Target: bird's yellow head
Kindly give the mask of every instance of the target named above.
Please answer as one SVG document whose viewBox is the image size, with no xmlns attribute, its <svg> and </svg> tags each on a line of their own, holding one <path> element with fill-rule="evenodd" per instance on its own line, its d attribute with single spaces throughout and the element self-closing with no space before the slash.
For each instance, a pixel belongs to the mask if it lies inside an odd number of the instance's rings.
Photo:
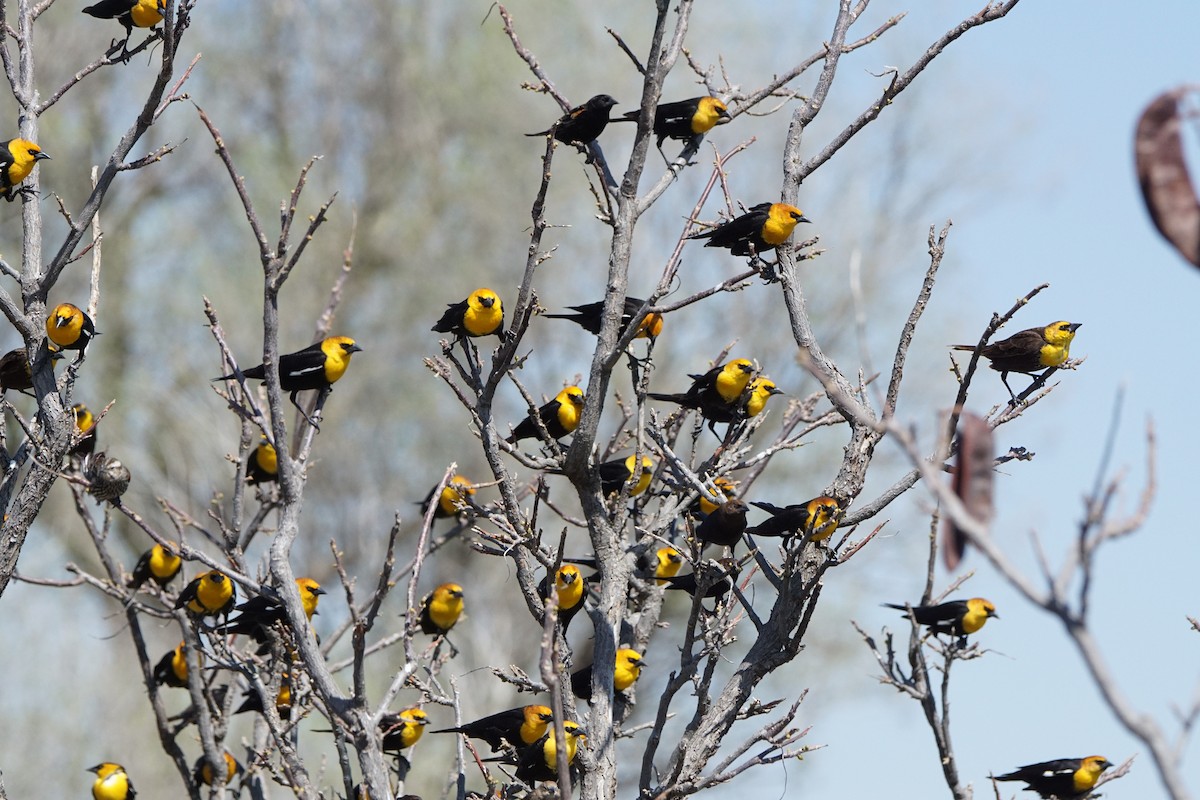
<svg viewBox="0 0 1200 800">
<path fill-rule="evenodd" d="M 637 333 L 634 338 L 649 338 L 654 339 L 660 334 L 663 328 L 664 320 L 663 315 L 655 313 L 649 313 L 643 319 L 639 325 Z"/>
<path fill-rule="evenodd" d="M 614 690 L 619 691 L 624 691 L 638 679 L 641 670 L 646 664 L 643 658 L 637 651 L 630 648 L 620 648 L 617 653 L 614 675 Z"/>
<path fill-rule="evenodd" d="M 979 614 L 983 614 L 985 617 L 999 619 L 995 605 L 990 601 L 984 598 L 974 597 L 967 600 L 968 609 L 972 612 Z"/>
<path fill-rule="evenodd" d="M 256 463 L 262 470 L 271 475 L 276 475 L 278 471 L 278 460 L 277 451 L 271 443 L 265 440 L 265 435 L 263 439 L 255 449 L 253 457 Z"/>
<path fill-rule="evenodd" d="M 720 502 L 733 498 L 736 494 L 735 489 L 735 484 L 727 478 L 723 477 L 719 477 L 713 480 L 712 485 L 713 494 L 720 498 Z M 697 500 L 701 514 L 706 516 L 711 513 L 721 504 L 719 503 L 713 503 L 702 495 Z"/>
<path fill-rule="evenodd" d="M 402 726 L 401 743 L 404 748 L 410 747 L 420 739 L 428 722 L 427 714 L 421 708 L 407 708 L 399 713 Z"/>
<path fill-rule="evenodd" d="M 653 459 L 646 455 L 641 456 L 641 469 L 637 470 L 636 463 L 637 455 L 629 455 L 625 462 L 625 466 L 630 476 L 637 475 L 637 481 L 630 491 L 630 496 L 635 497 L 645 492 L 651 481 L 655 467 Z"/>
<path fill-rule="evenodd" d="M 72 413 L 75 421 L 76 427 L 81 433 L 87 433 L 91 430 L 95 423 L 95 418 L 91 411 L 82 403 L 78 403 L 72 406 Z"/>
<path fill-rule="evenodd" d="M 1067 348 L 1072 341 L 1078 328 L 1082 326 L 1082 323 L 1073 323 L 1066 321 L 1057 321 L 1044 328 L 1043 337 L 1048 343 L 1057 347 Z"/>
<path fill-rule="evenodd" d="M 803 533 L 812 541 L 822 541 L 830 537 L 836 531 L 844 510 L 835 498 L 827 496 L 821 496 L 806 502 L 806 520 Z"/>
<path fill-rule="evenodd" d="M 214 771 L 211 765 L 203 755 L 197 769 L 198 777 L 203 784 L 210 786 L 214 783 Z M 227 750 L 223 755 L 226 766 L 226 782 L 230 783 L 238 771 L 239 765 L 235 758 Z"/>
<path fill-rule="evenodd" d="M 468 299 L 468 306 L 477 311 L 481 311 L 487 309 L 494 309 L 498 311 L 502 308 L 501 299 L 495 292 L 487 288 L 480 288 L 471 293 Z"/>
<path fill-rule="evenodd" d="M 95 773 L 99 779 L 104 780 L 114 773 L 125 772 L 124 767 L 119 764 L 111 762 L 103 762 L 87 769 L 88 772 Z"/>
<path fill-rule="evenodd" d="M 454 475 L 443 489 L 439 497 L 439 506 L 444 514 L 448 516 L 454 516 L 469 506 L 469 497 L 475 494 L 476 490 L 469 479 L 460 475 Z"/>
<path fill-rule="evenodd" d="M 659 549 L 656 553 L 656 564 L 655 577 L 661 579 L 669 578 L 675 576 L 681 568 L 683 563 L 683 556 L 676 548 L 668 546 Z"/>
<path fill-rule="evenodd" d="M 585 395 L 582 389 L 577 386 L 569 386 L 560 391 L 555 398 L 560 404 L 569 404 L 578 409 L 582 409 L 585 401 Z"/>
<path fill-rule="evenodd" d="M 529 705 L 524 708 L 523 714 L 526 723 L 532 726 L 537 725 L 545 726 L 553 721 L 553 713 L 550 707 L 543 705 Z"/>
<path fill-rule="evenodd" d="M 353 338 L 342 336 L 335 336 L 324 339 L 321 344 L 321 349 L 326 358 L 324 368 L 326 380 L 332 384 L 341 378 L 349 364 L 354 353 L 362 351 Z"/>
<path fill-rule="evenodd" d="M 1080 768 L 1076 772 L 1074 778 L 1074 787 L 1078 793 L 1084 793 L 1091 790 L 1102 773 L 1114 765 L 1104 757 L 1097 755 L 1092 755 L 1081 760 Z"/>
<path fill-rule="evenodd" d="M 19 183 L 25 179 L 38 161 L 51 158 L 48 154 L 44 153 L 38 144 L 26 139 L 17 138 L 8 141 L 8 151 L 12 158 L 12 164 L 9 168 L 9 179 L 13 185 Z"/>
<path fill-rule="evenodd" d="M 304 577 L 296 579 L 297 586 L 306 616 L 310 618 L 317 613 L 317 608 L 320 596 L 326 593 L 320 586 L 318 582 L 311 578 Z"/>
<path fill-rule="evenodd" d="M 751 384 L 750 396 L 747 402 L 746 412 L 750 417 L 757 416 L 764 408 L 771 396 L 785 393 L 778 388 L 774 382 L 764 377 L 754 378 Z"/>
<path fill-rule="evenodd" d="M 697 111 L 692 120 L 692 131 L 697 134 L 705 133 L 713 127 L 730 119 L 726 105 L 716 97 L 707 96 L 700 99 L 698 103 Z"/>
<path fill-rule="evenodd" d="M 784 224 L 792 227 L 801 222 L 811 222 L 800 209 L 792 205 L 784 203 L 776 203 L 771 206 L 770 212 L 770 216 Z"/>
</svg>

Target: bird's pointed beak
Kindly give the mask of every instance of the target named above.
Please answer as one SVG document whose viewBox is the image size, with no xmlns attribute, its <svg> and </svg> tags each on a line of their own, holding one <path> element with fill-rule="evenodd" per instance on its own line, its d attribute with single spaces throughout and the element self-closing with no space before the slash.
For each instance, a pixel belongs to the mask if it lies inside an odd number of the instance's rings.
<svg viewBox="0 0 1200 800">
<path fill-rule="evenodd" d="M 362 347 L 356 344 L 351 344 L 347 351 L 349 353 L 360 352 L 364 351 Z"/>
<path fill-rule="evenodd" d="M 1073 334 L 1078 328 L 1082 327 L 1082 323 L 1073 323 L 1068 327 Z"/>
<path fill-rule="evenodd" d="M 786 393 L 782 390 L 775 387 L 770 387 L 768 390 L 768 394 L 773 395 L 782 395 Z"/>
<path fill-rule="evenodd" d="M 51 156 L 44 152 L 38 152 L 34 157 L 35 162 L 42 160 L 51 160 Z"/>
</svg>

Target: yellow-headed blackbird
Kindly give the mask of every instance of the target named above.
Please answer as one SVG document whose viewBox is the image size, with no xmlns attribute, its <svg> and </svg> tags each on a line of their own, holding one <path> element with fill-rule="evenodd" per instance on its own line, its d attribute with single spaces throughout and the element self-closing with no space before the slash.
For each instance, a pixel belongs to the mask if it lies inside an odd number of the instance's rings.
<svg viewBox="0 0 1200 800">
<path fill-rule="evenodd" d="M 1031 375 L 1043 370 L 1060 366 L 1069 359 L 1069 348 L 1077 329 L 1083 324 L 1064 321 L 1056 321 L 1042 328 L 1032 328 L 1021 331 L 1003 340 L 989 344 L 981 350 L 981 354 L 990 361 L 991 368 L 1001 373 L 1002 381 L 1015 402 L 1015 395 L 1007 382 L 1008 373 L 1017 372 Z M 971 345 L 953 345 L 954 350 L 974 351 L 975 347 Z"/>
<path fill-rule="evenodd" d="M 70 451 L 71 455 L 87 456 L 94 452 L 96 444 L 96 436 L 95 429 L 96 419 L 90 410 L 82 403 L 76 403 L 71 409 L 76 427 L 82 437 Z"/>
<path fill-rule="evenodd" d="M 83 310 L 70 303 L 60 303 L 46 319 L 45 328 L 48 338 L 60 350 L 84 350 L 96 333 L 93 321 Z"/>
<path fill-rule="evenodd" d="M 740 540 L 747 527 L 747 514 L 749 506 L 739 499 L 735 498 L 727 501 L 703 518 L 695 529 L 695 537 L 703 543 L 729 547 L 734 547 Z"/>
<path fill-rule="evenodd" d="M 636 454 L 623 459 L 617 459 L 599 464 L 597 468 L 600 478 L 602 494 L 608 495 L 622 490 L 633 477 L 635 468 Z M 642 455 L 641 460 L 641 467 L 638 471 L 636 483 L 629 490 L 629 497 L 635 497 L 645 492 L 651 481 L 655 467 L 654 461 L 648 455 Z"/>
<path fill-rule="evenodd" d="M 172 650 L 167 652 L 156 665 L 153 671 L 153 676 L 156 684 L 179 688 L 187 686 L 188 670 L 186 658 L 186 645 L 183 641 Z M 204 659 L 203 651 L 197 653 L 199 665 L 203 665 Z"/>
<path fill-rule="evenodd" d="M 237 606 L 238 616 L 219 629 L 223 633 L 248 635 L 259 643 L 267 641 L 267 629 L 273 625 L 285 621 L 286 613 L 281 598 L 260 594 Z M 314 579 L 303 577 L 295 580 L 301 600 L 303 610 L 309 621 L 316 614 L 320 596 L 326 593 Z"/>
<path fill-rule="evenodd" d="M 648 551 L 641 554 L 637 561 L 637 566 L 640 572 L 656 579 L 657 586 L 665 584 L 667 579 L 675 576 L 682 566 L 684 560 L 682 555 L 675 547 L 665 546 L 656 550 L 653 555 Z"/>
<path fill-rule="evenodd" d="M 560 391 L 555 398 L 542 406 L 536 412 L 552 439 L 559 439 L 574 431 L 578 424 L 586 398 L 582 389 L 576 386 L 569 386 Z M 538 437 L 538 428 L 531 414 L 521 421 L 505 441 L 514 443 L 522 439 Z"/>
<path fill-rule="evenodd" d="M 141 555 L 133 570 L 132 575 L 127 587 L 136 591 L 148 580 L 153 579 L 160 587 L 164 587 L 180 572 L 182 560 L 177 554 L 159 544 L 155 544 Z"/>
<path fill-rule="evenodd" d="M 292 700 L 290 682 L 290 676 L 286 673 L 282 676 L 279 689 L 276 695 L 275 702 L 276 710 L 281 720 L 289 720 L 291 716 L 291 710 Z M 245 701 L 232 713 L 236 714 L 250 712 L 262 713 L 264 709 L 263 701 L 257 690 L 252 687 L 244 693 Z"/>
<path fill-rule="evenodd" d="M 553 133 L 555 139 L 566 144 L 587 145 L 594 141 L 602 132 L 608 123 L 611 108 L 618 102 L 606 93 L 591 97 L 585 104 L 573 108 L 559 119 L 550 129 L 535 133 L 525 134 L 527 136 L 542 136 Z"/>
<path fill-rule="evenodd" d="M 459 584 L 447 583 L 439 586 L 432 592 L 423 598 L 419 618 L 419 625 L 422 632 L 432 635 L 442 635 L 448 632 L 458 621 L 464 609 L 464 590 Z"/>
<path fill-rule="evenodd" d="M 22 348 L 17 348 L 6 353 L 0 357 L 0 394 L 10 389 L 17 390 L 26 393 L 33 388 L 32 371 L 26 350 Z M 52 352 L 50 356 L 53 368 L 55 362 L 63 357 L 61 353 Z"/>
<path fill-rule="evenodd" d="M 796 225 L 801 222 L 810 222 L 799 208 L 785 203 L 761 203 L 749 209 L 747 213 L 720 224 L 710 230 L 691 235 L 689 239 L 707 238 L 706 247 L 721 247 L 730 249 L 734 256 L 750 256 L 752 247 L 757 256 L 770 251 L 788 239 Z"/>
<path fill-rule="evenodd" d="M 29 189 L 18 187 L 30 174 L 38 161 L 51 158 L 35 142 L 19 138 L 14 138 L 0 144 L 0 195 L 10 202 L 16 195 Z"/>
<path fill-rule="evenodd" d="M 92 786 L 92 793 L 94 800 L 132 800 L 137 796 L 133 785 L 123 766 L 110 762 L 104 762 L 86 770 L 95 773 L 97 777 Z"/>
<path fill-rule="evenodd" d="M 544 314 L 545 318 L 567 319 L 576 323 L 594 335 L 599 335 L 602 323 L 603 301 L 568 307 L 577 313 L 571 314 Z M 663 327 L 663 315 L 648 313 L 639 324 L 635 338 L 655 338 L 660 334 Z M 633 320 L 634 315 L 645 305 L 645 300 L 627 296 L 624 303 L 618 337 L 623 336 Z"/>
<path fill-rule="evenodd" d="M 723 120 L 728 120 L 730 116 L 724 103 L 717 98 L 709 96 L 704 96 L 681 101 L 659 104 L 655 110 L 654 116 L 653 131 L 658 138 L 657 147 L 661 150 L 665 139 L 687 140 L 706 133 Z M 641 117 L 641 109 L 623 114 L 623 120 L 639 121 Z"/>
<path fill-rule="evenodd" d="M 775 383 L 764 376 L 753 379 L 749 387 L 749 392 L 745 402 L 744 412 L 747 417 L 757 416 L 765 407 L 767 402 L 772 396 L 784 394 L 782 390 L 778 389 Z"/>
<path fill-rule="evenodd" d="M 427 714 L 421 709 L 413 707 L 397 713 L 389 713 L 382 716 L 379 726 L 382 737 L 382 750 L 389 752 L 398 751 L 410 747 L 420 739 L 428 722 Z"/>
<path fill-rule="evenodd" d="M 480 288 L 471 293 L 465 300 L 450 304 L 440 319 L 430 330 L 437 332 L 450 333 L 460 337 L 480 337 L 493 334 L 503 336 L 503 311 L 501 299 L 495 292 L 487 288 Z"/>
<path fill-rule="evenodd" d="M 557 592 L 558 616 L 565 633 L 572 618 L 584 607 L 585 583 L 578 566 L 572 563 L 563 563 L 554 575 L 554 585 Z M 539 583 L 538 590 L 539 596 L 546 600 L 551 594 L 549 574 Z"/>
<path fill-rule="evenodd" d="M 249 457 L 247 467 L 246 482 L 251 485 L 278 481 L 278 457 L 277 452 L 273 445 L 263 437 L 263 441 L 259 443 Z"/>
<path fill-rule="evenodd" d="M 912 607 L 912 615 L 918 624 L 926 626 L 935 634 L 945 633 L 960 637 L 975 633 L 982 628 L 989 618 L 998 618 L 994 604 L 983 598 L 976 597 L 965 600 L 950 601 L 935 605 L 917 606 Z M 908 610 L 904 605 L 885 603 L 885 607 L 900 610 L 907 615 Z"/>
<path fill-rule="evenodd" d="M 1056 798 L 1060 800 L 1076 800 L 1089 794 L 1104 771 L 1113 765 L 1102 756 L 1095 755 L 1082 758 L 1061 759 L 1027 765 L 1007 774 L 996 776 L 997 781 L 1025 781 L 1028 790 L 1035 791 L 1044 798 Z"/>
<path fill-rule="evenodd" d="M 623 692 L 631 686 L 638 679 L 641 670 L 646 664 L 641 655 L 631 648 L 619 648 L 616 655 L 614 678 L 614 692 Z M 590 702 L 592 695 L 592 679 L 593 667 L 590 665 L 571 674 L 571 684 L 573 693 L 578 697 Z"/>
<path fill-rule="evenodd" d="M 751 504 L 771 514 L 769 519 L 747 531 L 752 535 L 774 537 L 782 536 L 801 535 L 810 541 L 822 541 L 829 538 L 836 530 L 844 511 L 836 499 L 826 496 L 821 496 L 803 503 L 780 507 L 764 502 L 754 502 Z"/>
<path fill-rule="evenodd" d="M 710 425 L 716 421 L 729 421 L 754 373 L 753 362 L 747 359 L 733 359 L 701 375 L 691 374 L 693 382 L 687 392 L 672 394 L 648 393 L 647 397 L 657 400 L 672 402 L 689 409 L 697 409 L 704 418 L 710 420 Z"/>
<path fill-rule="evenodd" d="M 83 9 L 83 13 L 102 19 L 117 19 L 123 26 L 128 34 L 132 32 L 132 27 L 150 28 L 162 21 L 165 8 L 165 0 L 101 0 L 93 5 Z"/>
<path fill-rule="evenodd" d="M 690 574 L 673 576 L 661 581 L 668 590 L 682 590 L 693 596 L 703 586 L 703 598 L 723 598 L 730 590 L 737 571 L 735 560 L 723 559 L 718 562 L 705 562 Z"/>
<path fill-rule="evenodd" d="M 104 451 L 93 453 L 85 458 L 82 467 L 83 477 L 88 486 L 87 492 L 99 501 L 108 501 L 115 505 L 120 505 L 121 497 L 129 487 L 131 480 L 131 472 L 119 459 L 107 457 Z"/>
<path fill-rule="evenodd" d="M 711 491 L 723 502 L 736 496 L 736 486 L 734 482 L 724 476 L 715 478 L 712 482 Z M 689 511 L 695 516 L 703 517 L 709 514 L 717 508 L 720 503 L 713 503 L 701 494 L 689 507 Z"/>
<path fill-rule="evenodd" d="M 434 518 L 450 518 L 470 509 L 471 505 L 470 498 L 476 491 L 469 479 L 461 475 L 454 475 L 443 488 L 437 499 L 437 503 L 434 513 Z M 428 511 L 429 505 L 434 499 L 435 485 L 420 504 L 423 517 Z"/>
<path fill-rule="evenodd" d="M 515 775 L 517 779 L 527 784 L 543 781 L 552 781 L 557 779 L 557 739 L 553 730 L 547 730 L 546 734 L 536 743 L 522 750 L 519 755 Z M 579 738 L 586 738 L 586 731 L 576 722 L 568 720 L 563 723 L 565 744 L 567 748 L 566 759 L 568 765 L 572 765 L 577 752 Z"/>
<path fill-rule="evenodd" d="M 193 771 L 193 776 L 196 781 L 208 786 L 213 785 L 215 778 L 213 766 L 208 761 L 206 757 L 202 755 L 195 763 Z M 230 783 L 242 767 L 229 752 L 225 751 L 223 755 L 226 767 L 226 784 Z"/>
<path fill-rule="evenodd" d="M 198 575 L 189 582 L 181 592 L 175 603 L 175 608 L 186 607 L 192 613 L 203 616 L 227 615 L 236 605 L 236 588 L 228 576 L 218 570 L 209 570 Z"/>
<path fill-rule="evenodd" d="M 430 733 L 460 733 L 472 738 L 481 740 L 490 745 L 493 751 L 498 751 L 504 748 L 505 742 L 516 747 L 522 747 L 534 744 L 546 734 L 548 726 L 553 720 L 552 709 L 544 705 L 528 705 L 499 712 L 457 727 L 437 730 Z"/>
<path fill-rule="evenodd" d="M 299 409 L 296 397 L 301 390 L 327 390 L 342 377 L 354 353 L 362 351 L 353 338 L 343 336 L 329 337 L 302 350 L 280 356 L 279 361 L 280 388 L 289 393 L 291 402 Z M 244 378 L 265 379 L 265 365 L 261 364 L 240 373 Z M 240 379 L 237 372 L 214 379 L 221 380 Z"/>
</svg>

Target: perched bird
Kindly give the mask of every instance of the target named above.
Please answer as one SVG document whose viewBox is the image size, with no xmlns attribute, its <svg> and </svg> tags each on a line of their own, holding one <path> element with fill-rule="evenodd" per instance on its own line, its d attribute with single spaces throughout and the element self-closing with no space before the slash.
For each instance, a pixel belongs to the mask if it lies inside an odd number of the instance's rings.
<svg viewBox="0 0 1200 800">
<path fill-rule="evenodd" d="M 949 634 L 960 637 L 975 633 L 983 627 L 989 618 L 998 618 L 994 604 L 983 598 L 976 597 L 965 600 L 950 601 L 935 605 L 911 606 L 912 617 L 918 624 L 927 626 L 933 634 Z M 907 616 L 909 608 L 901 604 L 884 603 L 885 607 L 903 611 Z"/>
<path fill-rule="evenodd" d="M 51 158 L 35 142 L 19 138 L 14 138 L 0 144 L 0 195 L 10 202 L 17 194 L 32 190 L 28 187 L 17 188 L 30 174 L 38 161 Z"/>
<path fill-rule="evenodd" d="M 260 644 L 268 640 L 267 629 L 286 620 L 286 613 L 281 597 L 260 594 L 237 606 L 236 610 L 240 612 L 239 616 L 217 629 L 222 633 L 248 635 Z M 318 612 L 319 597 L 326 593 L 314 579 L 303 577 L 295 580 L 300 597 L 303 610 L 309 621 Z"/>
<path fill-rule="evenodd" d="M 493 334 L 503 336 L 503 312 L 501 298 L 489 288 L 480 288 L 471 293 L 465 300 L 450 304 L 440 319 L 430 330 L 437 332 L 452 333 L 459 337 L 480 337 Z"/>
<path fill-rule="evenodd" d="M 615 492 L 620 492 L 633 477 L 637 458 L 635 454 L 623 459 L 618 459 L 602 463 L 597 466 L 601 484 L 602 494 L 606 496 Z M 654 461 L 648 455 L 642 455 L 641 460 L 641 467 L 637 474 L 637 480 L 629 490 L 629 497 L 635 497 L 645 492 L 651 481 L 655 467 Z"/>
<path fill-rule="evenodd" d="M 96 436 L 95 431 L 96 419 L 90 410 L 82 403 L 76 403 L 71 409 L 76 427 L 82 438 L 71 448 L 70 455 L 87 456 L 93 454 L 96 444 Z"/>
<path fill-rule="evenodd" d="M 173 650 L 167 652 L 156 665 L 153 671 L 153 678 L 157 684 L 178 688 L 187 687 L 188 669 L 184 642 L 180 642 Z M 203 652 L 197 652 L 198 662 L 203 666 L 204 658 Z"/>
<path fill-rule="evenodd" d="M 584 607 L 585 583 L 578 566 L 572 563 L 563 563 L 554 574 L 554 586 L 557 594 L 558 610 L 558 617 L 565 633 L 572 618 Z M 538 585 L 538 594 L 545 600 L 551 596 L 549 573 Z"/>
<path fill-rule="evenodd" d="M 528 705 L 502 711 L 456 727 L 431 731 L 431 733 L 460 733 L 471 738 L 482 740 L 491 746 L 493 752 L 503 749 L 506 743 L 518 747 L 532 745 L 546 734 L 548 726 L 553 720 L 552 710 L 546 705 Z"/>
<path fill-rule="evenodd" d="M 715 478 L 712 482 L 710 489 L 722 502 L 736 497 L 736 484 L 725 476 Z M 701 517 L 706 516 L 720 506 L 701 495 L 689 506 L 689 511 L 695 516 Z"/>
<path fill-rule="evenodd" d="M 165 9 L 165 0 L 101 0 L 93 5 L 83 8 L 82 12 L 101 19 L 117 19 L 124 27 L 128 37 L 132 32 L 132 27 L 151 28 L 163 20 L 163 13 Z"/>
<path fill-rule="evenodd" d="M 715 510 L 702 519 L 695 529 L 695 535 L 698 540 L 706 544 L 712 544 L 734 548 L 747 528 L 747 514 L 749 506 L 740 499 L 735 498 L 725 502 Z"/>
<path fill-rule="evenodd" d="M 389 713 L 382 716 L 379 726 L 382 737 L 381 749 L 386 752 L 398 751 L 410 747 L 420 739 L 428 722 L 427 714 L 422 709 L 413 707 L 397 713 Z"/>
<path fill-rule="evenodd" d="M 801 222 L 810 222 L 799 208 L 785 203 L 761 203 L 749 209 L 747 213 L 720 224 L 711 229 L 686 237 L 690 239 L 708 238 L 705 247 L 721 247 L 730 249 L 733 256 L 750 256 L 752 248 L 756 256 L 774 249 L 789 238 L 797 224 Z"/>
<path fill-rule="evenodd" d="M 419 626 L 423 633 L 433 635 L 444 635 L 457 623 L 464 609 L 464 590 L 459 584 L 447 583 L 439 586 L 422 600 L 419 618 Z"/>
<path fill-rule="evenodd" d="M 434 513 L 434 518 L 451 518 L 469 509 L 471 505 L 470 498 L 476 491 L 469 479 L 461 475 L 454 475 L 438 495 L 437 503 Z M 435 485 L 420 504 L 423 516 L 427 513 L 430 505 L 434 499 Z"/>
<path fill-rule="evenodd" d="M 86 770 L 95 773 L 97 777 L 92 786 L 92 793 L 94 800 L 133 800 L 136 796 L 136 792 L 130 779 L 123 766 L 110 762 L 103 762 Z"/>
<path fill-rule="evenodd" d="M 180 572 L 182 560 L 179 556 L 168 548 L 156 543 L 141 555 L 133 570 L 131 578 L 127 583 L 126 587 L 136 591 L 148 580 L 153 579 L 160 587 L 164 587 Z"/>
<path fill-rule="evenodd" d="M 1042 328 L 1032 328 L 1021 331 L 1003 340 L 986 345 L 980 352 L 990 363 L 992 369 L 1001 373 L 1002 380 L 1015 404 L 1016 397 L 1006 380 L 1009 372 L 1017 372 L 1031 375 L 1040 371 L 1058 367 L 1069 359 L 1069 348 L 1077 330 L 1083 324 L 1064 321 L 1056 321 Z M 952 345 L 952 350 L 975 351 L 975 345 Z"/>
<path fill-rule="evenodd" d="M 515 775 L 517 779 L 527 784 L 543 781 L 552 781 L 557 779 L 557 741 L 554 730 L 547 730 L 546 734 L 537 742 L 522 750 L 519 755 Z M 577 752 L 578 740 L 586 737 L 586 731 L 577 722 L 566 720 L 563 725 L 567 764 L 572 765 Z"/>
<path fill-rule="evenodd" d="M 574 431 L 578 424 L 586 397 L 578 386 L 569 386 L 560 391 L 555 398 L 542 406 L 536 412 L 552 439 L 559 439 Z M 539 431 L 531 413 L 517 425 L 506 441 L 514 444 L 522 439 L 538 437 Z"/>
<path fill-rule="evenodd" d="M 203 754 L 194 764 L 193 776 L 195 780 L 207 786 L 212 786 L 215 781 L 215 770 Z M 229 752 L 225 751 L 223 755 L 226 768 L 226 784 L 230 783 L 242 767 Z"/>
<path fill-rule="evenodd" d="M 279 356 L 280 389 L 290 393 L 290 400 L 312 425 L 313 421 L 302 409 L 296 399 L 298 392 L 308 390 L 331 390 L 333 384 L 341 378 L 347 368 L 354 353 L 362 350 L 351 337 L 333 336 L 293 353 Z M 261 364 L 252 368 L 222 376 L 214 381 L 248 378 L 265 380 L 265 365 Z"/>
<path fill-rule="evenodd" d="M 635 683 L 646 663 L 638 652 L 630 648 L 621 648 L 617 650 L 614 674 L 614 692 L 623 692 Z M 571 674 L 571 685 L 574 695 L 590 702 L 592 695 L 592 679 L 593 667 L 590 665 Z"/>
<path fill-rule="evenodd" d="M 710 96 L 704 96 L 681 101 L 659 104 L 654 112 L 653 132 L 658 137 L 657 146 L 661 151 L 665 139 L 686 140 L 706 133 L 724 120 L 731 119 L 726 106 L 720 99 Z M 640 121 L 641 113 L 640 109 L 623 114 L 623 119 L 614 121 Z"/>
<path fill-rule="evenodd" d="M 175 604 L 175 608 L 186 607 L 189 612 L 202 616 L 228 615 L 236 604 L 236 588 L 228 576 L 218 570 L 209 570 L 198 575 L 189 582 L 180 593 Z"/>
<path fill-rule="evenodd" d="M 108 501 L 115 505 L 120 505 L 120 499 L 131 483 L 131 472 L 119 459 L 107 457 L 104 451 L 92 453 L 86 457 L 82 466 L 83 477 L 88 485 L 87 491 L 99 501 Z"/>
<path fill-rule="evenodd" d="M 1044 798 L 1056 798 L 1060 800 L 1076 800 L 1086 797 L 1091 791 L 1104 771 L 1113 765 L 1102 756 L 1095 755 L 1084 758 L 1061 759 L 1027 765 L 1011 772 L 994 778 L 1001 781 L 1024 781 L 1028 790 L 1035 791 Z"/>
<path fill-rule="evenodd" d="M 591 97 L 585 104 L 573 108 L 559 119 L 553 126 L 541 132 L 525 134 L 527 136 L 543 136 L 552 133 L 555 139 L 566 144 L 588 145 L 600 135 L 609 122 L 610 110 L 618 102 L 606 93 Z"/>
<path fill-rule="evenodd" d="M 829 538 L 837 529 L 843 510 L 836 499 L 828 496 L 821 496 L 803 503 L 780 507 L 764 502 L 752 502 L 752 505 L 768 512 L 772 516 L 765 521 L 747 531 L 752 535 L 774 537 L 800 535 L 809 541 L 822 541 Z"/>
<path fill-rule="evenodd" d="M 545 318 L 571 320 L 594 335 L 599 335 L 602 323 L 603 301 L 568 307 L 577 313 L 569 314 L 543 314 Z M 655 338 L 661 333 L 663 326 L 663 316 L 659 314 L 649 313 L 639 323 L 637 332 L 634 338 Z M 618 336 L 623 336 L 632 322 L 634 316 L 647 301 L 638 298 L 627 296 L 624 303 Z"/>
<path fill-rule="evenodd" d="M 10 389 L 26 393 L 33 388 L 32 370 L 26 350 L 22 347 L 9 351 L 0 357 L 0 394 Z M 53 367 L 55 362 L 63 357 L 60 352 L 50 352 L 50 357 Z"/>
<path fill-rule="evenodd" d="M 649 398 L 678 404 L 684 408 L 698 410 L 703 418 L 710 420 L 710 430 L 717 421 L 730 421 L 741 398 L 751 380 L 754 370 L 753 362 L 747 359 L 733 359 L 700 375 L 694 374 L 688 375 L 693 381 L 687 392 L 671 394 L 647 393 Z"/>
<path fill-rule="evenodd" d="M 262 441 L 258 444 L 248 459 L 246 481 L 249 485 L 257 485 L 262 483 L 275 482 L 278 478 L 278 458 L 276 449 L 264 436 Z"/>
<path fill-rule="evenodd" d="M 289 720 L 291 716 L 292 706 L 290 674 L 284 673 L 281 679 L 280 686 L 276 694 L 275 705 L 277 713 L 282 720 Z M 232 713 L 236 714 L 250 712 L 262 713 L 264 709 L 263 700 L 257 690 L 252 687 L 244 695 L 244 702 Z"/>
<path fill-rule="evenodd" d="M 637 561 L 637 566 L 640 572 L 653 575 L 658 586 L 668 583 L 666 579 L 676 576 L 684 561 L 682 554 L 675 548 L 670 546 L 664 546 L 656 550 L 652 557 L 648 551 L 640 555 Z"/>
<path fill-rule="evenodd" d="M 48 338 L 60 350 L 76 350 L 83 351 L 96 333 L 93 321 L 83 310 L 70 303 L 60 303 L 46 319 L 45 328 Z"/>
</svg>

